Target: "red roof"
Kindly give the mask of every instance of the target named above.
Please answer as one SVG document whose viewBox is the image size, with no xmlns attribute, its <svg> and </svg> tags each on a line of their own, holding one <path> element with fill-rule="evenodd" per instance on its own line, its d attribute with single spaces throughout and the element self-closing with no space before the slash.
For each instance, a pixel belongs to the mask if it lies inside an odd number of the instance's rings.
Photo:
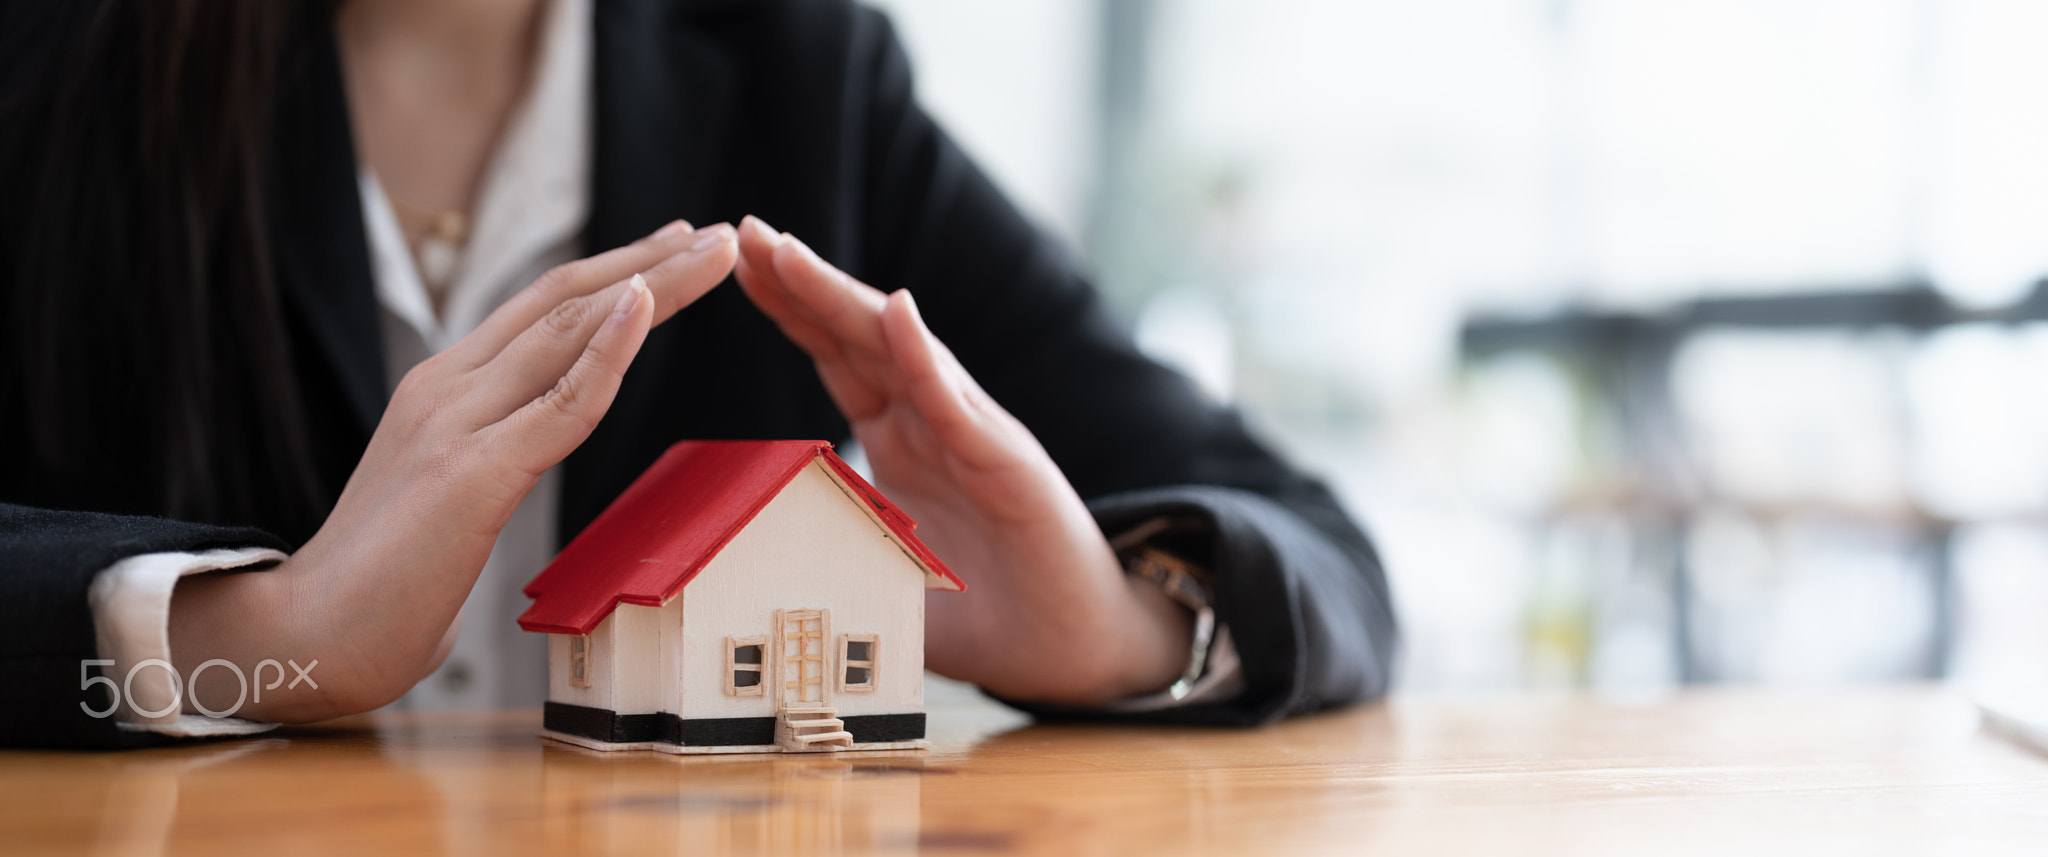
<svg viewBox="0 0 2048 857">
<path fill-rule="evenodd" d="M 927 588 L 962 590 L 965 586 L 913 533 L 915 523 L 833 453 L 831 444 L 823 441 L 686 441 L 675 444 L 566 547 L 523 591 L 536 602 L 518 619 L 523 630 L 543 633 L 588 634 L 620 603 L 658 606 L 679 593 L 807 464 L 821 458 L 837 481 L 866 504 L 915 564 L 927 574 Z"/>
</svg>

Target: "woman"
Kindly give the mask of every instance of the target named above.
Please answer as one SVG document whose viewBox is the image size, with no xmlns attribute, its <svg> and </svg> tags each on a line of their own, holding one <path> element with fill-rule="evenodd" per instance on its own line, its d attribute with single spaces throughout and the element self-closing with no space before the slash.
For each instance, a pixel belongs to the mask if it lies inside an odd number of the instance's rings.
<svg viewBox="0 0 2048 857">
<path fill-rule="evenodd" d="M 0 650 L 23 697 L 3 715 L 15 742 L 103 747 L 331 717 L 391 702 L 468 641 L 502 641 L 499 617 L 456 629 L 463 603 L 510 593 L 676 439 L 767 437 L 858 439 L 881 488 L 922 523 L 919 534 L 969 582 L 968 592 L 929 603 L 927 665 L 1040 712 L 1245 724 L 1384 693 L 1395 630 L 1374 551 L 1324 488 L 1286 467 L 1180 378 L 1139 356 L 1068 262 L 1013 210 L 913 102 L 906 62 L 884 18 L 842 2 L 355 0 L 342 4 L 188 0 L 10 7 L 0 25 L 0 252 L 9 354 L 0 374 L 0 436 L 11 456 L 0 493 Z M 318 670 L 221 721 L 196 716 L 237 690 L 229 670 L 205 671 L 181 697 L 152 656 L 188 675 L 216 658 L 254 672 L 267 660 Z M 1179 602 L 1125 563 L 1192 564 L 1205 585 Z M 1206 603 L 1224 631 L 1195 631 Z"/>
</svg>

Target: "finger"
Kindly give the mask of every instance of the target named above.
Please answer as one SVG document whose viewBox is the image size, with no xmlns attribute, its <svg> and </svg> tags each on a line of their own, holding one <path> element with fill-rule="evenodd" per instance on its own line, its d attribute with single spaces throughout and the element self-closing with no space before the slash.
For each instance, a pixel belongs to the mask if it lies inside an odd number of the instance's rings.
<svg viewBox="0 0 2048 857">
<path fill-rule="evenodd" d="M 1011 466 L 1022 462 L 1027 450 L 1037 444 L 1027 431 L 982 390 L 953 355 L 927 328 L 910 293 L 904 289 L 890 295 L 881 317 L 895 365 L 900 372 L 908 399 L 942 446 L 975 467 Z"/>
<path fill-rule="evenodd" d="M 449 350 L 448 357 L 461 372 L 487 363 L 522 332 L 561 303 L 614 285 L 634 275 L 665 266 L 665 274 L 648 278 L 648 286 L 657 296 L 657 308 L 669 314 L 717 284 L 730 268 L 733 253 L 731 228 L 723 223 L 692 231 L 685 221 L 677 221 L 629 245 L 555 267 L 507 301 L 472 332 Z M 667 314 L 657 314 L 657 321 L 665 319 Z"/>
<path fill-rule="evenodd" d="M 750 214 L 743 217 L 738 228 L 742 264 L 751 264 L 758 269 L 772 268 L 773 251 L 782 242 L 782 237 L 760 217 Z"/>
<path fill-rule="evenodd" d="M 486 446 L 499 452 L 504 459 L 534 477 L 560 462 L 588 437 L 615 398 L 624 374 L 653 324 L 653 299 L 646 287 L 634 281 L 623 291 L 573 364 L 547 391 L 481 432 Z"/>
<path fill-rule="evenodd" d="M 555 267 L 501 305 L 468 336 L 449 350 L 451 355 L 467 358 L 467 367 L 487 361 L 536 319 L 563 301 L 617 283 L 698 241 L 687 221 L 677 220 L 630 244 Z"/>
<path fill-rule="evenodd" d="M 735 272 L 743 289 L 790 340 L 809 355 L 826 390 L 844 417 L 851 421 L 865 419 L 886 405 L 887 399 L 878 386 L 850 365 L 836 339 L 819 327 L 805 320 L 782 311 L 768 309 L 756 293 L 765 288 L 761 283 L 762 277 L 772 277 L 773 273 L 763 274 L 751 270 L 743 252 Z"/>
<path fill-rule="evenodd" d="M 772 256 L 776 279 L 793 310 L 839 339 L 842 349 L 864 351 L 869 356 L 885 355 L 888 351 L 880 322 L 880 314 L 887 298 L 882 292 L 855 279 L 827 263 L 799 239 L 785 235 Z"/>
<path fill-rule="evenodd" d="M 653 300 L 652 325 L 659 325 L 721 283 L 733 269 L 737 255 L 736 232 L 729 224 L 720 223 L 695 231 L 692 243 L 684 251 L 671 255 L 642 272 Z"/>
<path fill-rule="evenodd" d="M 742 222 L 742 265 L 751 273 L 750 295 L 765 312 L 778 321 L 798 344 L 817 357 L 822 352 L 862 347 L 872 354 L 881 352 L 881 339 L 876 321 L 883 301 L 882 293 L 856 280 L 824 262 L 801 241 L 786 233 L 777 234 L 759 218 L 750 216 Z"/>
<path fill-rule="evenodd" d="M 881 312 L 887 296 L 825 262 L 800 240 L 784 233 L 773 248 L 773 278 L 762 278 L 772 291 L 776 289 L 797 318 L 816 329 L 808 335 L 829 337 L 830 345 L 810 349 L 844 414 L 850 419 L 860 419 L 886 406 L 897 375 L 881 323 Z M 856 379 L 867 389 L 857 391 L 849 381 Z"/>
<path fill-rule="evenodd" d="M 522 332 L 491 361 L 460 378 L 456 396 L 469 425 L 480 427 L 495 423 L 553 387 L 584 353 L 588 345 L 618 304 L 630 294 L 647 291 L 644 276 L 636 274 L 630 279 L 599 292 L 565 300 Z"/>
<path fill-rule="evenodd" d="M 739 232 L 739 256 L 734 275 L 747 295 L 792 342 L 811 356 L 826 390 L 842 414 L 852 421 L 864 420 L 887 405 L 887 396 L 867 374 L 851 366 L 838 338 L 790 305 L 773 264 L 774 249 L 785 239 L 752 215 L 743 220 Z"/>
<path fill-rule="evenodd" d="M 814 361 L 815 368 L 826 391 L 842 415 L 851 423 L 856 423 L 875 417 L 888 406 L 890 399 L 885 388 L 875 383 L 844 361 Z"/>
<path fill-rule="evenodd" d="M 781 284 L 773 263 L 774 251 L 783 239 L 758 218 L 747 216 L 739 228 L 739 255 L 734 274 L 746 296 L 795 344 L 815 359 L 838 359 L 842 354 L 837 338 L 795 308 L 787 294 L 787 288 Z"/>
</svg>

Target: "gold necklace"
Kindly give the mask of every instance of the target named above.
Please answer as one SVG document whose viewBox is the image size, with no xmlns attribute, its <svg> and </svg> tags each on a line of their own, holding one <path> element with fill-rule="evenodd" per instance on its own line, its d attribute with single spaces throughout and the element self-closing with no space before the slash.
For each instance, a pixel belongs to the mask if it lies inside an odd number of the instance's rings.
<svg viewBox="0 0 2048 857">
<path fill-rule="evenodd" d="M 431 211 L 412 206 L 391 196 L 387 193 L 410 245 L 423 283 L 431 294 L 438 298 L 444 294 L 458 271 L 470 228 L 469 216 L 461 210 Z"/>
</svg>

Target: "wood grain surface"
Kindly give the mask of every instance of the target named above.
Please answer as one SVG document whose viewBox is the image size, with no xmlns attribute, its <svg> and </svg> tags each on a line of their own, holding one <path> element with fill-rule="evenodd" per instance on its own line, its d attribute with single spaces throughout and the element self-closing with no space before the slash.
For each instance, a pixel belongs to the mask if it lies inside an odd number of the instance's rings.
<svg viewBox="0 0 2048 857">
<path fill-rule="evenodd" d="M 1806 691 L 1694 690 L 1660 701 L 1625 705 L 1578 697 L 1399 698 L 1386 705 L 1304 717 L 1256 731 L 1032 724 L 988 703 L 956 695 L 932 705 L 932 751 L 889 754 L 687 757 L 650 753 L 600 754 L 537 740 L 538 711 L 382 713 L 235 742 L 111 754 L 0 752 L 0 853 L 981 854 L 1141 855 L 1146 854 L 2048 854 L 2048 760 L 1983 731 L 1966 700 L 1938 687 Z"/>
</svg>

